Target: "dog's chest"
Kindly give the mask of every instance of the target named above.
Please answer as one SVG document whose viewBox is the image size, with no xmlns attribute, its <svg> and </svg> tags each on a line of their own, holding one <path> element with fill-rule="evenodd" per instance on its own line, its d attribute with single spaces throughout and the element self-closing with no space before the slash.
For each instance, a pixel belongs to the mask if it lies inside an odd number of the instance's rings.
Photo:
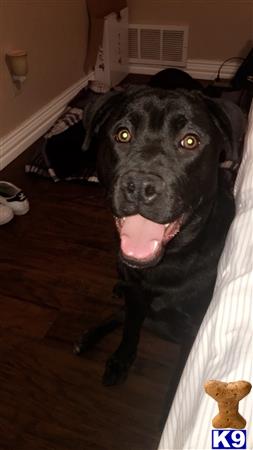
<svg viewBox="0 0 253 450">
<path fill-rule="evenodd" d="M 210 301 L 212 294 L 216 276 L 216 266 L 209 255 L 200 257 L 201 249 L 200 250 L 179 256 L 175 255 L 171 256 L 166 255 L 162 264 L 150 269 L 136 271 L 132 269 L 125 271 L 125 275 L 123 283 L 123 293 L 124 297 L 134 296 L 152 307 L 152 310 L 159 311 L 167 308 L 180 309 L 187 311 L 191 307 L 195 310 L 196 305 L 202 306 Z"/>
</svg>

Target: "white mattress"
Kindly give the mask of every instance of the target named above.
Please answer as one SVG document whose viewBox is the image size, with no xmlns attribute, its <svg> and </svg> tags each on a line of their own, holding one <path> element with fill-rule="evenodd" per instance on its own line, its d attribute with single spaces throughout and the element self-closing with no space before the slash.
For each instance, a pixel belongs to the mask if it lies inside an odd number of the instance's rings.
<svg viewBox="0 0 253 450">
<path fill-rule="evenodd" d="M 203 385 L 209 378 L 227 382 L 241 380 L 250 381 L 253 385 L 253 373 L 252 369 L 253 353 L 253 104 L 249 116 L 248 130 L 244 146 L 244 157 L 237 178 L 235 186 L 235 195 L 237 212 L 230 229 L 219 265 L 217 280 L 213 298 L 193 346 L 180 381 L 160 442 L 159 450 L 178 449 L 211 449 L 212 418 L 218 413 L 217 403 L 204 392 Z M 246 420 L 247 440 L 247 449 L 253 449 L 253 391 L 239 402 L 239 411 Z"/>
</svg>

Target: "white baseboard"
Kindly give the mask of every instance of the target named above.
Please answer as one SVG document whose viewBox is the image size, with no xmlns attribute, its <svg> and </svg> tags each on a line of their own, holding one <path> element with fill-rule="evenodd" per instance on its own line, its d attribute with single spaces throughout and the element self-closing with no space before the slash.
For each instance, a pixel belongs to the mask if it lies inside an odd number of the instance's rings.
<svg viewBox="0 0 253 450">
<path fill-rule="evenodd" d="M 207 60 L 200 60 L 188 59 L 186 67 L 182 69 L 190 74 L 193 78 L 207 80 L 214 80 L 221 65 L 223 61 Z M 141 74 L 153 75 L 157 73 L 157 72 L 166 68 L 166 66 L 149 65 L 143 64 L 130 63 L 129 68 L 130 73 Z M 223 66 L 221 74 L 222 78 L 227 79 L 232 78 L 241 63 L 237 61 L 230 61 Z"/>
<path fill-rule="evenodd" d="M 34 114 L 27 120 L 22 123 L 22 124 L 6 135 L 0 138 L 0 168 L 1 170 L 11 162 L 46 132 L 63 111 L 68 103 L 81 89 L 87 85 L 88 81 L 94 78 L 94 73 L 92 72 L 81 79 L 63 92 Z"/>
</svg>

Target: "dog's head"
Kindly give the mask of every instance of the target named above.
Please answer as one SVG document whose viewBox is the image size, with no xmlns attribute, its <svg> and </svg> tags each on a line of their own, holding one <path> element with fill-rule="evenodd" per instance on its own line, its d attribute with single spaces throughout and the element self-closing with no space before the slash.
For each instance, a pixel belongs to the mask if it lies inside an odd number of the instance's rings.
<svg viewBox="0 0 253 450">
<path fill-rule="evenodd" d="M 210 211 L 217 192 L 218 166 L 221 158 L 234 159 L 235 150 L 241 137 L 243 126 L 242 112 L 234 105 L 228 105 L 222 102 L 209 99 L 196 92 L 168 91 L 153 88 L 141 87 L 122 92 L 112 92 L 102 97 L 86 111 L 84 125 L 87 131 L 83 149 L 87 149 L 93 138 L 98 150 L 97 167 L 98 177 L 108 192 L 116 224 L 121 240 L 121 258 L 128 264 L 135 267 L 148 267 L 154 265 L 161 259 L 164 247 L 192 221 L 197 219 L 204 207 L 206 214 Z M 237 127 L 232 126 L 229 117 L 233 113 L 236 118 Z"/>
</svg>

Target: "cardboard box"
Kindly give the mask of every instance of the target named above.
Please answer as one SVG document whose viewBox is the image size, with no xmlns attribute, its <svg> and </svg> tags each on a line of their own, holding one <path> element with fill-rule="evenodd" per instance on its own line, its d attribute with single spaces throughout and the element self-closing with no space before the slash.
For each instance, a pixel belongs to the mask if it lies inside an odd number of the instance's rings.
<svg viewBox="0 0 253 450">
<path fill-rule="evenodd" d="M 89 20 L 89 34 L 87 54 L 85 63 L 84 68 L 85 74 L 94 69 L 96 62 L 99 46 L 103 45 L 102 44 L 103 36 L 103 32 L 104 16 L 105 16 L 113 12 L 120 13 L 120 10 L 127 6 L 126 0 L 104 0 L 103 2 L 100 0 L 86 0 L 88 10 Z"/>
</svg>

